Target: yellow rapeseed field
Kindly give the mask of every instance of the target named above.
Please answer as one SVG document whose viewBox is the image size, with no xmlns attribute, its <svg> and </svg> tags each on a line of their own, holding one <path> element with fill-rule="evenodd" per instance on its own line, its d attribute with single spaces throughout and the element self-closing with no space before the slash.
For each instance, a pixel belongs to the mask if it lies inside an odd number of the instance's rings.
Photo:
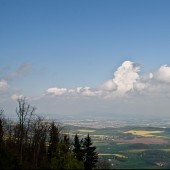
<svg viewBox="0 0 170 170">
<path fill-rule="evenodd" d="M 100 155 L 100 153 L 97 155 L 102 156 L 116 156 L 122 158 L 129 158 L 127 156 L 120 154 L 108 154 L 104 153 L 106 154 L 102 153 Z"/>
<path fill-rule="evenodd" d="M 131 131 L 127 131 L 123 133 L 130 133 L 134 135 L 142 136 L 147 137 L 156 136 L 153 134 L 158 134 L 163 132 L 165 131 L 151 131 L 137 130 L 129 130 Z"/>
</svg>

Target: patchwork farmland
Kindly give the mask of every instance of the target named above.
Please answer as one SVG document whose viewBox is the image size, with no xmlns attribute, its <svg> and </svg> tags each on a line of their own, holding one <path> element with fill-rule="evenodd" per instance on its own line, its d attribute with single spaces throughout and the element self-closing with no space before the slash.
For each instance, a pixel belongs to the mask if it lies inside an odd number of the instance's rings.
<svg viewBox="0 0 170 170">
<path fill-rule="evenodd" d="M 70 136 L 74 136 L 77 132 L 80 138 L 86 136 L 88 132 L 92 138 L 93 145 L 97 147 L 97 151 L 100 159 L 108 160 L 110 162 L 112 169 L 117 169 L 121 168 L 122 169 L 133 168 L 135 169 L 139 167 L 142 169 L 146 168 L 155 169 L 170 169 L 170 128 L 139 127 L 131 126 L 133 127 L 128 126 L 116 128 L 97 128 L 99 129 L 76 126 L 68 126 L 70 130 Z"/>
</svg>

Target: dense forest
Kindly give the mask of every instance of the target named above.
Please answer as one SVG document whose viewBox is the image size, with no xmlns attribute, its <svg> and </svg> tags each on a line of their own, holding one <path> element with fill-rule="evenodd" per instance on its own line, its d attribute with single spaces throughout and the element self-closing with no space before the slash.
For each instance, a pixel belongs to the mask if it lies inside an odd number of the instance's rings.
<svg viewBox="0 0 170 170">
<path fill-rule="evenodd" d="M 18 99 L 18 105 L 16 108 L 17 120 L 15 121 L 5 117 L 3 108 L 0 111 L 0 169 L 94 169 L 98 161 L 98 156 L 96 152 L 96 147 L 92 143 L 91 138 L 88 133 L 85 138 L 79 139 L 77 133 L 72 140 L 68 134 L 63 134 L 63 128 L 60 124 L 53 121 L 48 121 L 43 118 L 36 115 L 35 112 L 36 108 L 27 103 L 26 99 L 24 97 Z"/>
</svg>

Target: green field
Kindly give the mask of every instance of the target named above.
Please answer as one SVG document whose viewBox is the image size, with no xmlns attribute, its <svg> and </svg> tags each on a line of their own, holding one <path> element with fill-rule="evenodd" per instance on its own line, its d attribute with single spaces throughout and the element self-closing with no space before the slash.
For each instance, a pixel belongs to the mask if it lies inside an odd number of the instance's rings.
<svg viewBox="0 0 170 170">
<path fill-rule="evenodd" d="M 110 128 L 97 129 L 91 128 L 75 127 L 72 129 L 70 125 L 70 132 L 72 136 L 76 133 L 78 133 L 80 137 L 84 137 L 89 133 L 92 139 L 93 145 L 96 146 L 99 157 L 101 159 L 109 160 L 111 164 L 113 169 L 170 169 L 170 130 L 166 129 L 150 127 L 132 127 Z"/>
</svg>

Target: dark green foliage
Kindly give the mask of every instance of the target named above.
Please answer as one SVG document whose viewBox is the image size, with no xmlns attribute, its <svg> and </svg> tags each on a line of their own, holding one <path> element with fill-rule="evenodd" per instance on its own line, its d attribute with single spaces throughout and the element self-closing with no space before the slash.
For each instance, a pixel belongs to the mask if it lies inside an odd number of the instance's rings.
<svg viewBox="0 0 170 170">
<path fill-rule="evenodd" d="M 81 147 L 83 147 L 81 145 L 82 141 L 79 141 L 78 135 L 76 134 L 74 138 L 74 144 L 73 142 L 74 147 L 73 151 L 75 156 L 77 160 L 82 161 L 83 161 L 84 152 L 83 151 Z"/>
<path fill-rule="evenodd" d="M 50 138 L 48 152 L 48 156 L 50 163 L 53 157 L 54 157 L 58 158 L 59 156 L 59 150 L 58 145 L 59 147 L 58 143 L 59 145 L 59 129 L 55 126 L 54 121 L 51 125 L 50 132 Z"/>
<path fill-rule="evenodd" d="M 56 158 L 52 158 L 51 165 L 51 169 L 84 169 L 84 167 L 83 162 L 79 161 L 75 158 L 73 157 L 75 156 L 70 153 L 68 155 L 68 153 L 64 155 L 61 155 L 58 159 Z"/>
<path fill-rule="evenodd" d="M 94 169 L 111 169 L 111 163 L 107 160 L 109 159 L 99 159 L 96 165 L 96 168 Z"/>
<path fill-rule="evenodd" d="M 0 148 L 3 142 L 3 136 L 4 132 L 3 131 L 3 127 L 1 117 L 0 120 Z"/>
<path fill-rule="evenodd" d="M 83 143 L 84 153 L 84 168 L 87 169 L 93 169 L 95 166 L 98 160 L 98 156 L 96 152 L 95 153 L 96 147 L 94 146 L 92 146 L 91 137 L 90 139 L 89 133 L 86 138 L 85 138 Z"/>
<path fill-rule="evenodd" d="M 70 149 L 70 141 L 68 135 L 64 135 L 58 144 L 58 148 L 59 152 L 58 157 L 52 157 L 51 162 L 51 169 L 83 169 L 84 165 L 83 167 L 83 163 L 82 161 L 78 161 L 74 156 L 74 155 Z"/>
<path fill-rule="evenodd" d="M 83 138 L 80 142 L 77 134 L 76 134 L 74 138 L 74 144 L 73 142 L 74 147 L 73 151 L 76 159 L 79 161 L 83 161 L 84 163 L 84 168 L 87 169 L 93 169 L 95 166 L 97 162 L 98 158 L 98 156 L 96 152 L 95 153 L 96 147 L 94 146 L 92 146 L 91 138 L 88 133 L 87 137 L 83 140 Z"/>
<path fill-rule="evenodd" d="M 29 135 L 26 140 L 23 141 L 22 150 L 23 148 L 22 158 L 22 162 L 21 162 L 19 149 L 20 143 L 18 138 L 20 129 L 20 127 L 17 122 L 10 127 L 11 135 L 9 138 L 8 136 L 10 134 L 6 128 L 4 135 L 5 135 L 5 139 L 0 148 L 0 169 L 83 169 L 84 167 L 83 161 L 77 160 L 73 152 L 70 148 L 71 148 L 71 143 L 68 135 L 62 135 L 60 126 L 56 126 L 54 122 L 49 126 L 49 123 L 43 121 L 39 117 L 30 124 L 30 128 L 28 132 Z M 0 127 L 3 129 L 3 126 Z M 10 126 L 5 126 L 8 127 Z"/>
<path fill-rule="evenodd" d="M 158 150 L 149 150 L 142 153 L 142 160 L 144 160 L 148 163 L 160 162 L 169 161 L 170 155 L 170 153 L 168 152 L 166 152 Z"/>
<path fill-rule="evenodd" d="M 137 143 L 129 145 L 129 149 L 148 149 L 150 147 L 146 144 L 140 143 Z"/>
<path fill-rule="evenodd" d="M 62 129 L 60 125 L 56 126 L 54 122 L 50 123 L 39 117 L 33 114 L 35 110 L 35 107 L 31 107 L 28 103 L 27 105 L 25 98 L 20 98 L 22 99 L 18 99 L 18 108 L 16 109 L 16 113 L 18 117 L 18 121 L 14 122 L 8 119 L 2 118 L 2 112 L 0 109 L 0 169 L 84 169 L 84 167 L 90 169 L 94 167 L 97 160 L 97 155 L 95 151 L 96 148 L 91 146 L 92 145 L 91 140 L 89 136 L 84 140 L 84 144 L 79 140 L 76 134 L 74 144 L 75 150 L 72 149 L 72 145 L 70 141 L 69 135 L 63 134 Z"/>
<path fill-rule="evenodd" d="M 3 143 L 3 137 L 4 133 L 3 128 L 3 121 L 2 123 L 3 115 L 3 109 L 1 109 L 0 112 L 0 148 Z"/>
</svg>

